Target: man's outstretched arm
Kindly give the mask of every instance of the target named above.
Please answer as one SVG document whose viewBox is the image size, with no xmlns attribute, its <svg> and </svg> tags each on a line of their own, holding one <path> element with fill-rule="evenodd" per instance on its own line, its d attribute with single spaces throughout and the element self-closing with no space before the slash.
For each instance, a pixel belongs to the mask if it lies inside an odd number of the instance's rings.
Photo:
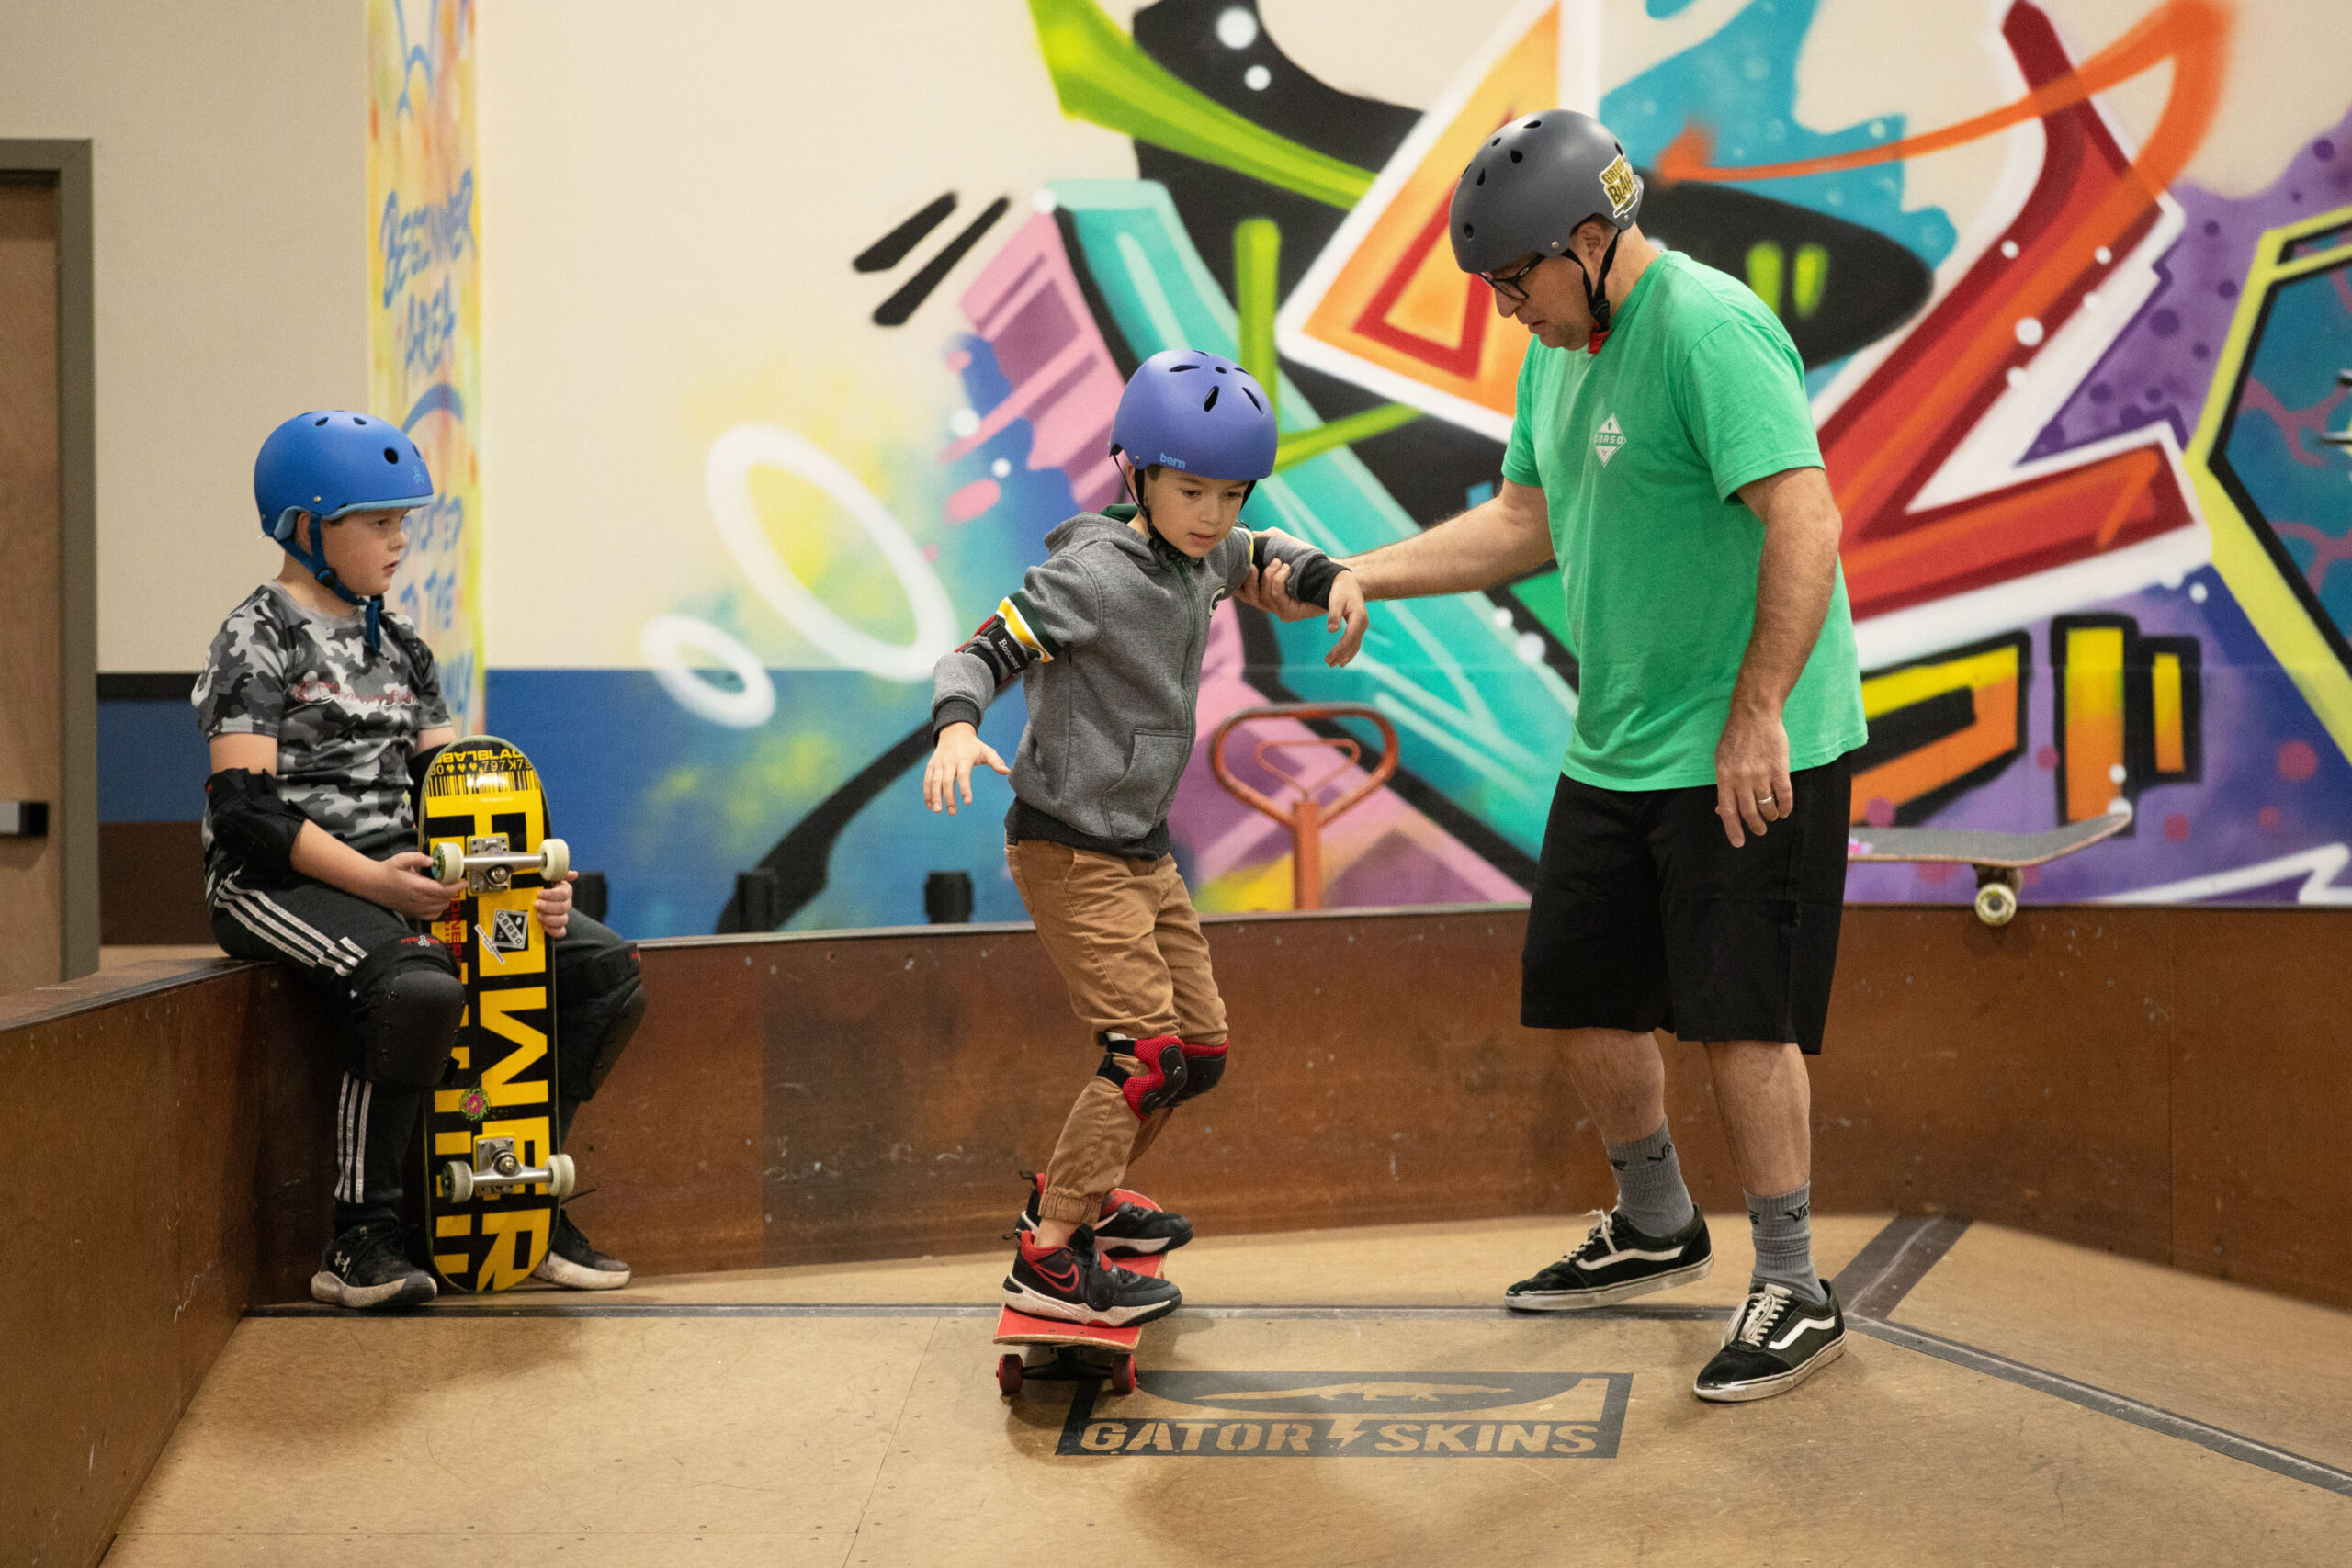
<svg viewBox="0 0 2352 1568">
<path fill-rule="evenodd" d="M 1511 581 L 1552 561 L 1548 514 L 1542 489 L 1503 481 L 1496 497 L 1413 537 L 1336 563 L 1354 576 L 1366 600 L 1399 599 L 1476 591 Z M 1323 612 L 1287 594 L 1287 570 L 1278 563 L 1251 577 L 1236 597 L 1289 621 Z"/>
</svg>

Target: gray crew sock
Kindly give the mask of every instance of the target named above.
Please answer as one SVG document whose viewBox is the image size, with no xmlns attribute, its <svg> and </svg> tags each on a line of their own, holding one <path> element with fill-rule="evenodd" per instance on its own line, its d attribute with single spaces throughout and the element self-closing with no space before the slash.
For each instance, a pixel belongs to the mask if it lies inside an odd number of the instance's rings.
<svg viewBox="0 0 2352 1568">
<path fill-rule="evenodd" d="M 1812 1256 L 1810 1231 L 1810 1183 L 1774 1197 L 1746 1193 L 1754 1245 L 1756 1280 L 1784 1285 L 1803 1301 L 1818 1305 L 1826 1302 Z"/>
<path fill-rule="evenodd" d="M 1690 1224 L 1696 1211 L 1686 1189 L 1667 1124 L 1663 1122 L 1651 1135 L 1632 1144 L 1604 1144 L 1617 1182 L 1617 1208 L 1626 1220 L 1645 1235 L 1663 1237 L 1674 1235 Z"/>
</svg>

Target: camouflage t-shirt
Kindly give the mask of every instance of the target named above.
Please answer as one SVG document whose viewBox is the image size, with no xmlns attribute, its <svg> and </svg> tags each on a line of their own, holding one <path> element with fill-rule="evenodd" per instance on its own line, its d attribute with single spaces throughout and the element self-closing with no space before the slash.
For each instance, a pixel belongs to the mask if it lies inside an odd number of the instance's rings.
<svg viewBox="0 0 2352 1568">
<path fill-rule="evenodd" d="M 383 611 L 379 652 L 371 659 L 365 650 L 363 615 L 327 615 L 305 607 L 275 581 L 263 584 L 231 614 L 214 640 L 192 697 L 205 739 L 245 733 L 276 739 L 280 795 L 319 826 L 364 853 L 378 856 L 414 844 L 408 765 L 420 732 L 451 723 L 431 650 L 408 620 Z M 235 867 L 226 850 L 213 842 L 209 817 L 204 830 L 209 888 Z"/>
</svg>

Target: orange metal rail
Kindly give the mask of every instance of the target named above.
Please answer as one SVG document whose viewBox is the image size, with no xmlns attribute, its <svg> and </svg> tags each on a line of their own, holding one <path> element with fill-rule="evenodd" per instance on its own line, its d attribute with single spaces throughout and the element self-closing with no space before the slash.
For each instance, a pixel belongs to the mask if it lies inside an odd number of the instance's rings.
<svg viewBox="0 0 2352 1568">
<path fill-rule="evenodd" d="M 1234 796 L 1287 827 L 1293 836 L 1295 908 L 1320 909 L 1323 888 L 1320 845 L 1321 827 L 1369 797 L 1396 772 L 1399 739 L 1392 723 L 1376 709 L 1358 703 L 1265 705 L 1238 710 L 1227 717 L 1213 736 L 1209 756 L 1213 775 Z M 1348 736 L 1261 740 L 1253 753 L 1260 767 L 1270 773 L 1280 773 L 1266 761 L 1269 750 L 1322 746 L 1343 753 L 1337 767 L 1307 783 L 1289 779 L 1299 797 L 1288 807 L 1236 778 L 1226 762 L 1225 750 L 1229 734 L 1241 724 L 1268 719 L 1308 720 L 1355 717 L 1375 724 L 1383 735 L 1383 755 L 1362 784 L 1327 805 L 1317 798 L 1317 791 L 1361 760 L 1362 747 Z"/>
</svg>

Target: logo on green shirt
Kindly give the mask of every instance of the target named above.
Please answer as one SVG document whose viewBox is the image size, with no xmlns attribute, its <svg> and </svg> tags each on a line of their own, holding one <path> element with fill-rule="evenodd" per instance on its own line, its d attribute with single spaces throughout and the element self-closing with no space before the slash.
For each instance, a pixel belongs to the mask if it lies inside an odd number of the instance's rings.
<svg viewBox="0 0 2352 1568">
<path fill-rule="evenodd" d="M 1594 446 L 1596 455 L 1604 467 L 1625 443 L 1625 437 L 1613 413 L 1608 416 L 1597 434 Z"/>
</svg>

